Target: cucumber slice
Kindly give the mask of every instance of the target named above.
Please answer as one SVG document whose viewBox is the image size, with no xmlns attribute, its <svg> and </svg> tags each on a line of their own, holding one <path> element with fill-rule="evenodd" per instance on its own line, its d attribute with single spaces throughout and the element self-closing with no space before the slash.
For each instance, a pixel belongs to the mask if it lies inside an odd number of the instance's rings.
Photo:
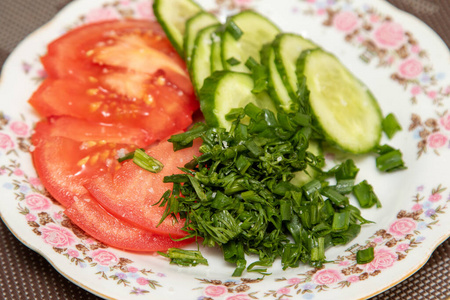
<svg viewBox="0 0 450 300">
<path fill-rule="evenodd" d="M 285 84 L 287 91 L 292 99 L 297 99 L 297 93 L 298 89 L 297 84 L 298 81 L 296 71 L 296 62 L 302 51 L 319 47 L 311 41 L 306 39 L 299 35 L 291 33 L 284 33 L 277 36 L 273 43 L 275 59 L 275 63 L 282 79 Z"/>
<path fill-rule="evenodd" d="M 196 38 L 193 50 L 191 62 L 189 66 L 189 70 L 194 87 L 197 95 L 203 85 L 204 79 L 211 75 L 211 47 L 212 45 L 211 34 L 217 30 L 220 25 L 211 25 L 199 31 Z"/>
<path fill-rule="evenodd" d="M 217 32 L 213 32 L 211 36 L 212 43 L 211 50 L 211 73 L 215 72 L 216 71 L 223 70 L 223 67 L 221 53 L 221 41 L 220 34 Z"/>
<path fill-rule="evenodd" d="M 203 10 L 198 4 L 191 0 L 154 0 L 153 9 L 156 18 L 174 47 L 181 57 L 184 57 L 183 42 L 183 37 L 184 37 L 186 21 L 190 18 Z"/>
<path fill-rule="evenodd" d="M 218 20 L 213 14 L 205 12 L 206 11 L 201 11 L 189 19 L 186 23 L 184 38 L 183 42 L 184 54 L 185 61 L 189 65 L 191 61 L 192 52 L 194 47 L 195 40 L 197 35 L 200 30 L 207 27 L 211 25 L 219 24 Z"/>
<path fill-rule="evenodd" d="M 269 94 L 272 98 L 276 104 L 278 108 L 286 112 L 291 112 L 297 110 L 295 104 L 297 98 L 291 98 L 285 85 L 285 80 L 283 80 L 277 68 L 275 61 L 275 56 L 274 49 L 271 45 L 269 48 L 263 51 L 267 51 L 262 58 L 262 64 L 266 66 L 268 70 L 268 90 Z"/>
<path fill-rule="evenodd" d="M 222 35 L 221 40 L 222 64 L 223 62 L 224 69 L 240 72 L 249 72 L 249 69 L 244 64 L 251 55 L 259 64 L 260 60 L 260 50 L 264 44 L 272 42 L 275 37 L 280 31 L 273 23 L 261 15 L 255 12 L 247 10 L 239 13 L 229 18 L 227 21 L 226 27 L 234 23 L 242 31 L 242 35 L 237 39 L 231 34 L 229 30 L 225 30 Z M 236 60 L 240 63 L 235 65 L 229 63 L 230 58 Z"/>
<path fill-rule="evenodd" d="M 261 108 L 276 111 L 274 104 L 268 94 L 264 92 L 257 94 L 252 93 L 254 83 L 250 74 L 227 71 L 217 71 L 205 80 L 204 84 L 199 94 L 200 105 L 206 121 L 209 126 L 217 126 L 229 130 L 231 126 L 231 122 L 224 117 L 229 113 L 231 109 L 245 107 L 248 103 L 252 103 Z"/>
<path fill-rule="evenodd" d="M 317 172 L 315 169 L 308 165 L 308 166 L 305 171 L 301 171 L 297 172 L 294 173 L 294 178 L 292 178 L 290 182 L 295 185 L 299 187 L 300 187 L 309 182 L 317 176 Z M 319 142 L 318 142 L 314 140 L 310 140 L 309 142 L 309 146 L 307 150 L 317 156 L 322 155 L 323 155 L 323 150 Z"/>
<path fill-rule="evenodd" d="M 297 69 L 299 79 L 306 76 L 306 84 L 310 92 L 309 99 L 312 114 L 323 131 L 327 140 L 343 150 L 356 154 L 369 152 L 378 145 L 381 137 L 382 129 L 381 125 L 382 119 L 381 111 L 375 98 L 365 85 L 352 75 L 340 62 L 335 56 L 320 49 L 303 51 L 298 60 Z"/>
</svg>

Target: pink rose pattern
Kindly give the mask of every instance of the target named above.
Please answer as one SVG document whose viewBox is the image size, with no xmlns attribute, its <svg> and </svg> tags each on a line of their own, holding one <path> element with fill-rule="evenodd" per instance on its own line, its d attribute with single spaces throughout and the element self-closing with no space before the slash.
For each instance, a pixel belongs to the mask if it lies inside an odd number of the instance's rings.
<svg viewBox="0 0 450 300">
<path fill-rule="evenodd" d="M 338 284 L 344 281 L 355 283 L 365 278 L 364 277 L 353 275 L 346 277 L 334 269 L 327 269 L 316 272 L 309 280 L 298 278 L 293 278 L 286 280 L 290 286 L 302 286 L 301 283 L 312 281 L 318 284 Z M 48 244 L 54 247 L 68 247 L 74 244 L 77 238 L 67 229 L 52 223 L 41 226 L 38 230 L 43 240 Z M 375 39 L 379 46 L 388 48 L 395 47 L 402 40 L 403 30 L 399 24 L 386 22 L 376 28 Z M 394 265 L 395 261 L 399 260 L 399 256 L 389 248 L 381 247 L 375 251 L 376 260 L 364 266 L 366 271 L 386 269 Z M 424 67 L 418 59 L 409 58 L 404 60 L 398 67 L 399 73 L 404 77 L 410 79 L 418 78 L 424 71 Z M 95 261 L 104 266 L 115 266 L 118 262 L 118 258 L 111 252 L 104 250 L 98 250 L 91 253 Z M 356 22 L 350 12 L 348 20 L 338 20 L 346 14 L 337 15 L 333 23 L 336 29 L 346 32 L 353 30 L 353 26 L 358 27 L 361 22 Z M 86 22 L 118 18 L 120 13 L 105 9 L 94 11 L 86 17 Z M 411 232 L 415 227 L 411 222 L 402 220 L 401 222 L 394 222 L 388 230 L 392 232 L 404 236 L 407 232 Z M 9 128 L 17 137 L 26 136 L 30 133 L 28 125 L 22 121 L 10 122 Z M 30 209 L 39 210 L 39 204 L 42 210 L 48 209 L 47 204 L 51 207 L 51 203 L 38 198 L 34 199 L 30 193 L 29 198 L 25 197 L 25 202 Z M 7 150 L 13 149 L 15 145 L 10 135 L 0 132 L 0 149 Z M 423 89 L 421 85 L 414 85 L 411 90 L 411 94 L 415 96 L 425 92 L 431 98 L 435 99 L 439 96 L 438 92 Z M 438 120 L 444 130 L 450 130 L 450 115 L 448 112 Z M 399 252 L 407 252 L 410 248 L 410 243 L 401 243 L 394 248 Z M 225 298 L 231 300 L 251 299 L 247 294 L 241 293 Z M 29 222 L 36 222 L 39 218 L 34 214 L 24 211 L 25 219 Z M 429 203 L 439 202 L 442 198 L 441 193 L 434 193 L 428 199 Z M 142 17 L 153 17 L 148 14 L 146 4 L 142 4 L 138 14 Z M 73 258 L 78 258 L 82 254 L 78 251 L 68 248 L 66 254 Z M 136 277 L 136 283 L 140 285 L 147 285 L 150 281 L 144 277 Z M 42 185 L 38 178 L 29 177 L 29 185 L 38 186 Z M 436 139 L 432 144 L 436 146 L 449 139 L 441 136 Z M 412 206 L 412 211 L 419 212 L 423 210 L 421 204 L 417 203 Z M 411 53 L 418 54 L 421 50 L 417 44 L 411 47 Z M 281 288 L 276 292 L 283 293 L 291 293 L 290 288 Z M 314 289 L 314 284 L 307 283 L 304 288 L 309 290 Z M 129 272 L 137 273 L 138 269 L 134 267 L 128 267 Z M 450 95 L 450 86 L 442 92 L 446 96 Z M 373 241 L 377 243 L 382 243 L 383 239 L 376 236 Z M 373 15 L 370 21 L 379 22 L 378 16 Z M 17 168 L 14 173 L 20 177 L 23 173 Z M 350 264 L 345 261 L 341 261 L 340 266 L 345 267 Z M 94 244 L 95 240 L 89 239 L 85 240 L 87 244 Z M 252 2 L 246 0 L 240 2 Z M 314 0 L 309 2 L 315 4 Z"/>
<path fill-rule="evenodd" d="M 227 287 L 220 285 L 210 285 L 205 288 L 204 291 L 205 296 L 212 297 L 218 297 L 223 295 L 226 294 L 228 290 Z"/>
<path fill-rule="evenodd" d="M 346 32 L 350 32 L 357 28 L 359 24 L 359 20 L 355 13 L 351 11 L 342 11 L 344 12 L 340 12 L 334 17 L 333 22 L 334 27 L 341 31 Z"/>
<path fill-rule="evenodd" d="M 0 132 L 0 148 L 5 150 L 9 150 L 14 147 L 14 143 L 9 135 L 8 135 L 4 133 Z"/>
<path fill-rule="evenodd" d="M 111 252 L 106 250 L 100 249 L 101 250 L 97 250 L 92 253 L 92 257 L 94 260 L 95 261 L 101 265 L 106 266 L 108 266 L 116 264 L 118 261 L 118 259 L 116 255 Z"/>
<path fill-rule="evenodd" d="M 388 232 L 396 236 L 403 236 L 407 234 L 410 234 L 417 226 L 416 222 L 412 219 L 408 218 L 401 218 L 390 225 Z"/>
<path fill-rule="evenodd" d="M 422 73 L 423 69 L 422 63 L 418 60 L 414 58 L 409 58 L 401 63 L 399 66 L 399 70 L 400 74 L 402 77 L 412 79 L 417 77 Z"/>
<path fill-rule="evenodd" d="M 86 23 L 91 23 L 110 20 L 115 20 L 120 18 L 120 14 L 114 9 L 109 7 L 105 7 L 101 8 L 95 9 L 91 11 L 86 15 L 85 20 Z"/>
<path fill-rule="evenodd" d="M 325 269 L 317 272 L 313 277 L 313 281 L 320 285 L 330 285 L 335 283 L 341 280 L 342 278 L 340 271 L 333 269 Z"/>
<path fill-rule="evenodd" d="M 28 125 L 26 123 L 18 121 L 16 121 L 11 123 L 10 128 L 16 135 L 21 136 L 27 136 L 29 131 Z"/>
<path fill-rule="evenodd" d="M 386 21 L 379 25 L 379 27 L 375 29 L 374 34 L 374 40 L 380 48 L 388 49 L 392 48 L 395 49 L 399 47 L 405 40 L 405 36 L 403 28 L 400 24 L 394 22 Z"/>
<path fill-rule="evenodd" d="M 441 133 L 437 132 L 430 135 L 429 135 L 428 139 L 428 143 L 429 147 L 434 148 L 440 148 L 446 145 L 448 140 L 447 136 Z"/>
<path fill-rule="evenodd" d="M 44 196 L 40 194 L 34 193 L 33 194 L 29 194 L 25 197 L 25 201 L 28 206 L 31 210 L 48 210 L 51 206 L 51 204 L 49 200 Z"/>
<path fill-rule="evenodd" d="M 42 238 L 44 242 L 54 247 L 62 248 L 67 247 L 75 243 L 76 239 L 75 235 L 71 231 L 66 228 L 55 225 L 57 224 L 50 223 L 39 229 L 42 234 Z"/>
</svg>

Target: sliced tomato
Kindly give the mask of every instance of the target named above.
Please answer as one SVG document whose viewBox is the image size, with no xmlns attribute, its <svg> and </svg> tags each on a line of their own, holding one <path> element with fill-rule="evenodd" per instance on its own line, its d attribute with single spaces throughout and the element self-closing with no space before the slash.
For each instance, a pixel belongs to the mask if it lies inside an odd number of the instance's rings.
<svg viewBox="0 0 450 300">
<path fill-rule="evenodd" d="M 93 23 L 76 28 L 49 44 L 47 48 L 47 54 L 40 59 L 50 77 L 57 78 L 74 77 L 84 79 L 89 77 L 93 70 L 106 72 L 110 69 L 123 69 L 152 74 L 158 70 L 164 70 L 173 83 L 186 91 L 191 90 L 185 64 L 172 46 L 158 23 L 153 21 L 128 19 Z M 171 76 L 176 73 L 182 77 Z"/>
<path fill-rule="evenodd" d="M 114 172 L 121 167 L 117 160 L 118 152 L 125 153 L 147 144 L 145 134 L 143 135 L 141 130 L 123 127 L 115 127 L 104 124 L 98 124 L 71 118 L 63 117 L 39 122 L 36 127 L 32 140 L 34 148 L 32 152 L 33 161 L 38 174 L 43 184 L 51 195 L 64 206 L 68 207 L 78 196 L 88 192 L 83 186 L 94 176 Z"/>
<path fill-rule="evenodd" d="M 169 248 L 174 247 L 181 247 L 194 241 L 191 239 L 176 242 L 167 236 L 158 235 L 130 225 L 123 221 L 118 219 L 111 215 L 98 205 L 94 199 L 88 195 L 82 195 L 76 200 L 65 210 L 65 214 L 78 226 L 91 236 L 110 246 L 125 250 L 138 251 L 165 251 Z"/>
<path fill-rule="evenodd" d="M 86 81 L 93 75 L 118 72 L 154 74 L 158 71 L 162 71 L 163 75 L 174 85 L 181 89 L 185 94 L 193 95 L 193 89 L 186 68 L 185 64 L 174 49 L 157 22 L 142 20 L 116 20 L 89 24 L 73 30 L 49 44 L 47 53 L 41 60 L 50 78 L 75 78 Z"/>
<path fill-rule="evenodd" d="M 198 102 L 172 86 L 165 84 L 158 84 L 158 79 L 147 76 L 123 76 L 121 72 L 107 77 L 95 82 L 81 82 L 75 79 L 46 79 L 28 102 L 43 116 L 66 115 L 102 123 L 116 123 L 145 129 L 152 141 L 159 140 L 176 132 L 184 129 L 192 123 L 192 114 L 198 107 Z M 133 99 L 113 93 L 108 89 L 111 84 L 131 95 Z"/>
<path fill-rule="evenodd" d="M 180 173 L 179 166 L 183 166 L 192 159 L 194 155 L 199 156 L 198 148 L 202 142 L 196 141 L 192 147 L 173 152 L 173 146 L 170 142 L 164 141 L 149 148 L 146 153 L 163 163 L 164 167 L 162 171 L 155 174 L 142 169 L 131 161 L 126 161 L 121 168 L 114 174 L 105 174 L 92 179 L 86 183 L 86 188 L 104 208 L 117 217 L 144 229 L 161 234 L 169 234 L 174 237 L 184 236 L 187 233 L 180 229 L 184 224 L 184 220 L 178 223 L 173 224 L 173 218 L 167 218 L 161 225 L 157 226 L 164 211 L 164 207 L 152 206 L 158 202 L 165 191 L 171 189 L 172 185 L 168 183 L 163 183 L 164 176 Z"/>
</svg>

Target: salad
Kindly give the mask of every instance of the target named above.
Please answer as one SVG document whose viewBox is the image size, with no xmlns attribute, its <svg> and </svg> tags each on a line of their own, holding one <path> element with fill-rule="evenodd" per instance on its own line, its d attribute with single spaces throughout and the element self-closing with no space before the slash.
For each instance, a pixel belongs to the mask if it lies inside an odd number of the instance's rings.
<svg viewBox="0 0 450 300">
<path fill-rule="evenodd" d="M 346 244 L 358 234 L 362 225 L 369 223 L 358 208 L 350 204 L 348 195 L 352 194 L 363 208 L 382 205 L 367 181 L 355 182 L 358 169 L 352 160 L 345 160 L 340 165 L 324 168 L 323 146 L 327 145 L 355 154 L 374 153 L 378 170 L 390 172 L 404 168 L 400 151 L 379 143 L 383 129 L 390 137 L 400 128 L 394 116 L 383 118 L 376 101 L 368 89 L 341 64 L 338 59 L 312 42 L 298 35 L 282 32 L 264 16 L 247 10 L 231 17 L 224 24 L 190 0 L 154 1 L 154 11 L 159 23 L 133 20 L 97 23 L 78 28 L 50 44 L 42 61 L 49 76 L 30 99 L 30 103 L 45 119 L 38 124 L 33 139 L 33 160 L 38 173 L 50 194 L 66 208 L 65 214 L 84 231 L 108 245 L 132 251 L 160 251 L 174 263 L 189 265 L 206 262 L 199 252 L 178 249 L 193 241 L 222 248 L 226 261 L 236 264 L 235 277 L 246 269 L 264 274 L 278 256 L 284 268 L 295 267 L 301 262 L 319 267 L 326 262 L 325 249 L 334 245 Z M 373 248 L 358 251 L 358 263 L 368 263 L 373 257 Z M 200 108 L 205 121 L 192 125 L 193 114 Z M 245 254 L 256 254 L 260 260 L 247 266 Z M 64 128 L 73 128 L 69 134 Z"/>
</svg>

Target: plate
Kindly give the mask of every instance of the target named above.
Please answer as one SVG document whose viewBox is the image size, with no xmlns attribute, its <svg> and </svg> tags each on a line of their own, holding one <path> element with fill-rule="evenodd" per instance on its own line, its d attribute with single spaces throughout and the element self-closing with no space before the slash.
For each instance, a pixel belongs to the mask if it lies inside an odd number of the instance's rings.
<svg viewBox="0 0 450 300">
<path fill-rule="evenodd" d="M 0 164 L 1 218 L 19 240 L 45 257 L 55 268 L 72 282 L 101 297 L 112 299 L 134 299 L 146 294 L 152 299 L 264 299 L 268 297 L 287 299 L 367 298 L 383 291 L 403 280 L 419 269 L 428 259 L 434 249 L 450 235 L 450 178 L 447 173 L 450 163 L 450 56 L 446 46 L 431 29 L 413 17 L 398 10 L 383 1 L 365 0 L 279 0 L 275 9 L 271 0 L 237 0 L 197 1 L 206 9 L 215 13 L 223 20 L 230 14 L 249 8 L 254 9 L 269 17 L 284 31 L 300 33 L 334 54 L 359 78 L 368 86 L 378 100 L 385 115 L 391 112 L 395 114 L 403 128 L 391 141 L 384 136 L 382 142 L 402 150 L 408 170 L 382 175 L 376 171 L 373 157 L 357 157 L 357 164 L 361 170 L 357 180 L 367 179 L 373 186 L 383 205 L 380 209 L 363 210 L 363 215 L 376 223 L 364 226 L 359 236 L 348 245 L 331 249 L 326 254 L 330 261 L 320 271 L 307 266 L 283 271 L 277 261 L 270 270 L 272 274 L 263 278 L 257 274 L 245 273 L 242 278 L 231 277 L 233 267 L 223 262 L 217 249 L 203 249 L 211 265 L 188 268 L 170 265 L 164 257 L 152 254 L 137 254 L 106 247 L 72 227 L 63 213 L 63 209 L 48 197 L 34 170 L 30 155 L 30 135 L 39 117 L 26 102 L 45 76 L 38 57 L 45 53 L 48 43 L 68 30 L 82 24 L 102 20 L 130 17 L 150 19 L 154 18 L 150 1 L 135 0 L 107 1 L 80 0 L 72 3 L 62 10 L 52 21 L 25 39 L 9 57 L 3 68 L 0 85 Z M 375 259 L 367 265 L 357 265 L 355 259 L 357 249 L 369 245 L 375 247 Z M 338 161 L 339 157 L 332 153 L 326 153 L 328 159 Z"/>
</svg>

